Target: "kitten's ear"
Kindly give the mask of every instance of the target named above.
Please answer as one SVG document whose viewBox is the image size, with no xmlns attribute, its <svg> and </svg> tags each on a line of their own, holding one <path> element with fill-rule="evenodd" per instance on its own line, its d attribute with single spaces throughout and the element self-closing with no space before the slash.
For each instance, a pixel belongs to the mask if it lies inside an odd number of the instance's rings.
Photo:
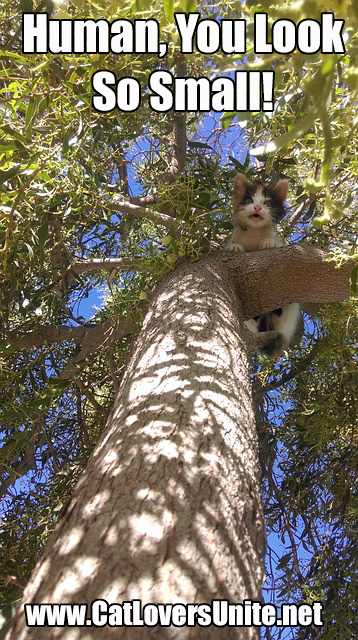
<svg viewBox="0 0 358 640">
<path fill-rule="evenodd" d="M 287 196 L 288 190 L 288 180 L 280 180 L 273 189 L 278 199 L 282 202 L 284 202 Z"/>
<path fill-rule="evenodd" d="M 234 182 L 233 188 L 232 201 L 233 207 L 234 209 L 239 205 L 243 198 L 249 183 L 246 178 L 243 174 L 239 173 L 236 178 Z"/>
</svg>

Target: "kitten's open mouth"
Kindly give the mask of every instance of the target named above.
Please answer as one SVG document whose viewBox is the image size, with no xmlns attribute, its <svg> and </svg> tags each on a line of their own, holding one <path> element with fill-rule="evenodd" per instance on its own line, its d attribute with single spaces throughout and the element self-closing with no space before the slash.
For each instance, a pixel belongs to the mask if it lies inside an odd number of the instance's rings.
<svg viewBox="0 0 358 640">
<path fill-rule="evenodd" d="M 249 216 L 250 219 L 255 219 L 257 220 L 262 219 L 262 215 L 261 217 L 260 214 L 256 213 L 254 213 Z"/>
</svg>

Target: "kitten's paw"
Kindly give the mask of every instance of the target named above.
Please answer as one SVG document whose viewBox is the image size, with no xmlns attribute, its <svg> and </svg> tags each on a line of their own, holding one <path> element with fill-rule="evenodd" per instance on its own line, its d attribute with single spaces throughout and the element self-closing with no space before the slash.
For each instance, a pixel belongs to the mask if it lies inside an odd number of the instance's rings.
<svg viewBox="0 0 358 640">
<path fill-rule="evenodd" d="M 258 331 L 257 323 L 254 319 L 251 319 L 244 321 L 244 325 L 253 333 L 257 333 Z"/>
<path fill-rule="evenodd" d="M 265 238 L 260 244 L 260 249 L 267 249 L 271 248 L 280 247 L 282 246 L 281 240 L 278 238 Z"/>
<path fill-rule="evenodd" d="M 245 251 L 243 246 L 241 244 L 237 243 L 235 243 L 230 240 L 230 241 L 227 242 L 225 246 L 225 249 L 229 251 L 238 251 L 243 252 Z"/>
</svg>

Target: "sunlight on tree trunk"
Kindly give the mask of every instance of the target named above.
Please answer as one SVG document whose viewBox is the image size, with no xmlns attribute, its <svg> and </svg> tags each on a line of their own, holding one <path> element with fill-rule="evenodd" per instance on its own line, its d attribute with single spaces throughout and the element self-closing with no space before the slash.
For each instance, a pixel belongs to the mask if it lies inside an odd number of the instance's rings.
<svg viewBox="0 0 358 640">
<path fill-rule="evenodd" d="M 257 445 L 246 349 L 241 333 L 238 298 L 225 266 L 213 258 L 175 270 L 159 287 L 132 355 L 104 436 L 77 486 L 72 499 L 25 591 L 24 602 L 88 603 L 98 598 L 118 603 L 139 598 L 144 603 L 200 603 L 222 598 L 234 603 L 259 599 L 263 580 L 264 541 L 263 520 L 259 492 Z M 51 638 L 119 637 L 174 638 L 222 638 L 222 629 L 213 627 L 198 628 L 105 628 L 52 628 Z M 48 639 L 48 628 L 26 628 L 21 607 L 6 640 Z M 253 628 L 226 628 L 224 638 L 255 639 L 259 633 Z"/>
</svg>

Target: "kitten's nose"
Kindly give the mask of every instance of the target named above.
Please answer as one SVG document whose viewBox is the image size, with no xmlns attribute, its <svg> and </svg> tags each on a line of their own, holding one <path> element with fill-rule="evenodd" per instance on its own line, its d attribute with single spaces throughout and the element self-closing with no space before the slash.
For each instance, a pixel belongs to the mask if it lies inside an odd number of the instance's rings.
<svg viewBox="0 0 358 640">
<path fill-rule="evenodd" d="M 254 206 L 254 208 L 255 212 L 259 213 L 260 212 L 262 207 L 258 205 Z"/>
</svg>

